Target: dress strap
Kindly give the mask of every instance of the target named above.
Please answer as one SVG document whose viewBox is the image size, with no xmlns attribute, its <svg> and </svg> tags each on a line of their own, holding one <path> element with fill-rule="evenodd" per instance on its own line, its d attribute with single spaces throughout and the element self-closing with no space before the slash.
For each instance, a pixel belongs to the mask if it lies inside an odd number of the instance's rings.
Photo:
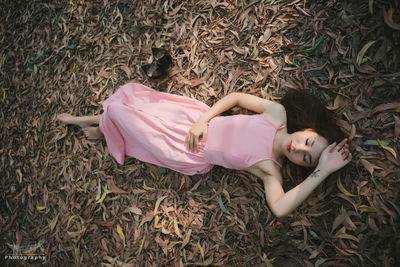
<svg viewBox="0 0 400 267">
<path fill-rule="evenodd" d="M 275 159 L 271 157 L 270 160 L 271 160 L 281 168 L 282 168 L 282 164 L 280 163 Z"/>
<path fill-rule="evenodd" d="M 271 157 L 271 160 L 281 168 L 282 168 L 282 164 L 280 163 L 275 159 Z M 279 130 L 287 127 L 287 125 L 285 124 L 282 125 L 277 128 Z"/>
</svg>

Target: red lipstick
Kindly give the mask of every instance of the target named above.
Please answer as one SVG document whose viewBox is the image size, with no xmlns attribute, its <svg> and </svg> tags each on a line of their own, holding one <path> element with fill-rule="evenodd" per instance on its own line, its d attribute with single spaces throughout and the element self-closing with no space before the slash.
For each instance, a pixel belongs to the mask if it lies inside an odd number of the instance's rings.
<svg viewBox="0 0 400 267">
<path fill-rule="evenodd" d="M 292 141 L 290 141 L 287 146 L 287 149 L 290 154 L 292 146 Z"/>
</svg>

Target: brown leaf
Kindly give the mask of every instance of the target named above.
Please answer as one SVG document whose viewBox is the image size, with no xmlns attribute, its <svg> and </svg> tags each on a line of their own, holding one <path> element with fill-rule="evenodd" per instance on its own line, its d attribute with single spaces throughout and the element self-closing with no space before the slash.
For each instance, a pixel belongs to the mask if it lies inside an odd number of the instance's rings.
<svg viewBox="0 0 400 267">
<path fill-rule="evenodd" d="M 340 180 L 340 176 L 338 176 L 337 181 L 337 186 L 340 191 L 347 196 L 352 197 L 354 197 L 357 196 L 347 191 L 343 186 Z"/>
<path fill-rule="evenodd" d="M 392 26 L 399 23 L 399 6 L 381 1 L 352 1 L 348 5 L 335 1 L 112 1 L 51 1 L 47 4 L 38 4 L 46 1 L 25 1 L 21 10 L 19 1 L 2 1 L 0 23 L 4 45 L 0 45 L 1 84 L 0 89 L 0 163 L 3 205 L 2 209 L 4 244 L 0 254 L 8 255 L 17 246 L 33 246 L 45 236 L 47 241 L 34 252 L 45 255 L 50 265 L 83 265 L 88 262 L 94 266 L 233 266 L 286 265 L 278 261 L 287 254 L 308 266 L 347 266 L 396 262 L 396 242 L 400 212 L 398 201 L 400 164 L 389 150 L 363 141 L 380 139 L 398 155 L 400 130 L 398 51 L 400 37 Z M 158 167 L 127 157 L 125 165 L 118 165 L 109 153 L 106 140 L 88 141 L 79 127 L 62 125 L 56 121 L 58 113 L 66 113 L 78 116 L 103 114 L 102 104 L 133 77 L 136 82 L 168 93 L 190 96 L 211 106 L 229 92 L 237 91 L 279 102 L 287 89 L 306 90 L 330 104 L 329 108 L 339 119 L 338 124 L 350 140 L 355 164 L 341 170 L 339 181 L 328 179 L 293 213 L 282 219 L 275 219 L 268 206 L 261 181 L 244 172 L 216 167 L 207 174 L 189 176 L 170 170 L 167 174 L 157 175 Z M 140 65 L 155 62 L 151 52 L 152 47 L 168 50 L 174 63 L 165 78 L 158 80 L 148 79 L 141 70 Z M 221 195 L 233 216 L 223 216 L 218 200 Z M 284 186 L 289 190 L 302 181 L 284 177 Z M 244 109 L 234 108 L 231 113 L 253 114 Z M 118 223 L 125 238 L 125 248 L 117 229 Z M 111 193 L 96 203 L 109 188 Z M 328 246 L 319 245 L 322 238 Z M 100 181 L 108 181 L 106 187 Z M 304 50 L 309 54 L 297 53 Z"/>
<path fill-rule="evenodd" d="M 394 115 L 395 124 L 395 128 L 394 133 L 396 137 L 399 137 L 400 135 L 400 118 L 398 116 Z"/>
<path fill-rule="evenodd" d="M 396 30 L 400 30 L 400 25 L 393 22 L 389 17 L 385 9 L 383 9 L 383 14 L 385 23 L 391 28 Z"/>
<path fill-rule="evenodd" d="M 358 66 L 360 66 L 366 52 L 376 41 L 371 41 L 367 43 L 366 43 L 362 49 L 361 49 L 357 55 L 357 57 L 356 62 Z"/>
<path fill-rule="evenodd" d="M 162 196 L 158 198 L 155 205 L 154 211 L 154 215 L 158 214 L 157 213 L 158 208 L 161 202 L 162 201 L 168 196 Z"/>
<path fill-rule="evenodd" d="M 376 166 L 372 164 L 366 160 L 364 159 L 360 159 L 360 161 L 367 171 L 372 175 L 373 175 L 374 170 Z"/>
<path fill-rule="evenodd" d="M 386 111 L 389 110 L 396 109 L 400 108 L 400 102 L 392 102 L 394 103 L 390 103 L 382 104 L 376 107 L 372 110 L 372 115 L 378 112 Z"/>
<path fill-rule="evenodd" d="M 140 224 L 138 225 L 141 226 L 145 223 L 151 221 L 154 217 L 154 211 L 150 211 L 152 212 L 148 212 L 145 216 L 143 216 Z"/>
<path fill-rule="evenodd" d="M 131 73 L 130 69 L 128 65 L 124 65 L 120 67 L 126 74 L 127 75 L 127 79 L 130 79 L 131 75 Z"/>
<path fill-rule="evenodd" d="M 115 194 L 126 194 L 129 193 L 125 191 L 118 188 L 115 184 L 113 180 L 114 179 L 108 179 L 107 181 L 111 191 L 112 192 Z"/>
<path fill-rule="evenodd" d="M 185 235 L 185 236 L 182 243 L 181 248 L 183 248 L 189 243 L 192 231 L 192 229 L 189 229 Z"/>
</svg>

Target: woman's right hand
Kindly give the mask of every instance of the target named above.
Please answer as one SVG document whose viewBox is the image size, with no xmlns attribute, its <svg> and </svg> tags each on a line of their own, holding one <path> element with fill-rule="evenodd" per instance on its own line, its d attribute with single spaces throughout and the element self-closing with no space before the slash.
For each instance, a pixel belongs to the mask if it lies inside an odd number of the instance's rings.
<svg viewBox="0 0 400 267">
<path fill-rule="evenodd" d="M 187 146 L 190 151 L 195 152 L 193 151 L 198 152 L 199 150 L 199 143 L 201 137 L 202 139 L 203 144 L 205 144 L 207 139 L 208 123 L 209 122 L 199 119 L 190 129 L 187 134 L 186 137 L 185 141 Z"/>
<path fill-rule="evenodd" d="M 325 148 L 320 157 L 318 165 L 316 169 L 319 169 L 328 175 L 338 170 L 346 165 L 350 162 L 352 158 L 352 154 L 350 152 L 348 148 L 347 139 L 343 139 L 339 144 L 334 143 Z"/>
</svg>

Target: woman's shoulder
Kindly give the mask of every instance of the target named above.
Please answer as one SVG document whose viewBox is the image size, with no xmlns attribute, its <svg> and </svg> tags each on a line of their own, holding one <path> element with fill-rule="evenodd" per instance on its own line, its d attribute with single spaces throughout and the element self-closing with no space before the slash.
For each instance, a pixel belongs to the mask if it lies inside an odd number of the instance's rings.
<svg viewBox="0 0 400 267">
<path fill-rule="evenodd" d="M 261 114 L 264 116 L 272 123 L 278 127 L 286 124 L 288 122 L 287 121 L 286 111 L 283 105 L 279 103 L 273 102 L 273 103 L 269 105 L 268 109 L 263 113 Z"/>
<path fill-rule="evenodd" d="M 268 176 L 272 176 L 276 178 L 281 182 L 282 182 L 282 178 L 281 169 L 278 165 L 271 160 L 263 160 L 255 164 L 245 169 L 245 170 L 262 179 Z"/>
</svg>

